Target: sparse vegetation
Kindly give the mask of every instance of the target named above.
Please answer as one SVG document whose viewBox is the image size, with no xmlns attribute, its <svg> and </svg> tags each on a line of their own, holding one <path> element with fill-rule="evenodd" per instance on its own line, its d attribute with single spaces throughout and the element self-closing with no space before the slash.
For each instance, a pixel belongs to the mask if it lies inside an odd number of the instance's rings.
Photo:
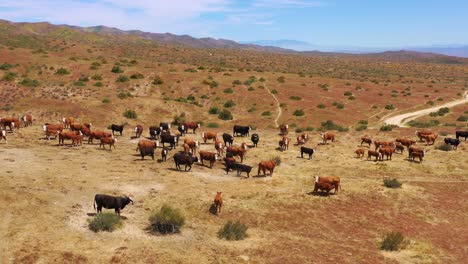
<svg viewBox="0 0 468 264">
<path fill-rule="evenodd" d="M 127 76 L 123 75 L 120 75 L 116 80 L 116 82 L 125 83 L 123 82 L 128 82 L 130 80 Z"/>
<path fill-rule="evenodd" d="M 226 108 L 230 108 L 235 106 L 237 104 L 232 100 L 228 100 L 228 101 L 224 103 L 224 107 Z"/>
<path fill-rule="evenodd" d="M 438 126 L 440 123 L 440 121 L 436 120 L 431 120 L 427 122 L 422 122 L 414 120 L 412 120 L 407 123 L 410 127 L 425 128 L 429 127 Z"/>
<path fill-rule="evenodd" d="M 384 178 L 383 182 L 385 187 L 390 188 L 400 188 L 402 185 L 402 183 L 395 178 Z"/>
<path fill-rule="evenodd" d="M 95 232 L 104 231 L 111 232 L 120 227 L 123 225 L 123 222 L 118 214 L 112 213 L 100 213 L 90 219 L 88 219 L 88 225 L 89 229 Z"/>
<path fill-rule="evenodd" d="M 451 151 L 453 150 L 453 146 L 452 145 L 443 143 L 444 144 L 441 144 L 437 146 L 436 147 L 437 150 L 445 151 L 446 152 Z"/>
<path fill-rule="evenodd" d="M 229 110 L 225 109 L 224 109 L 218 114 L 218 118 L 222 120 L 231 120 L 233 119 L 233 115 L 232 114 Z"/>
<path fill-rule="evenodd" d="M 298 109 L 294 111 L 293 115 L 296 116 L 304 116 L 305 114 L 305 113 L 302 109 Z"/>
<path fill-rule="evenodd" d="M 247 231 L 248 227 L 238 221 L 236 222 L 228 221 L 218 232 L 218 237 L 222 239 L 231 240 L 242 240 L 246 238 L 247 236 Z"/>
<path fill-rule="evenodd" d="M 271 116 L 272 115 L 271 111 L 266 111 L 261 114 L 263 116 Z"/>
<path fill-rule="evenodd" d="M 151 231 L 156 232 L 163 234 L 174 233 L 179 233 L 181 228 L 185 225 L 185 218 L 180 210 L 172 207 L 168 205 L 164 205 L 158 210 L 154 210 L 151 214 L 149 218 Z"/>
<path fill-rule="evenodd" d="M 346 128 L 334 123 L 332 120 L 328 120 L 326 121 L 321 123 L 321 127 L 317 130 L 323 131 L 330 130 L 336 130 L 341 132 L 345 132 L 348 131 L 348 128 Z"/>
<path fill-rule="evenodd" d="M 217 107 L 211 107 L 208 112 L 210 113 L 208 114 L 218 114 L 220 113 L 220 109 Z"/>
<path fill-rule="evenodd" d="M 280 83 L 285 83 L 286 79 L 284 76 L 281 76 L 277 78 L 277 81 Z"/>
<path fill-rule="evenodd" d="M 326 108 L 326 107 L 323 103 L 319 103 L 321 104 L 317 105 L 317 108 L 322 109 Z"/>
<path fill-rule="evenodd" d="M 135 73 L 131 75 L 130 78 L 133 79 L 144 79 L 144 75 L 140 73 Z"/>
<path fill-rule="evenodd" d="M 392 232 L 385 234 L 382 241 L 381 242 L 380 246 L 380 250 L 391 251 L 396 251 L 401 249 L 404 245 L 404 241 L 405 239 L 403 235 L 399 232 Z"/>
<path fill-rule="evenodd" d="M 293 100 L 298 101 L 302 100 L 302 98 L 298 96 L 290 96 L 290 99 Z"/>
<path fill-rule="evenodd" d="M 156 85 L 160 85 L 163 84 L 163 80 L 162 79 L 160 76 L 155 76 L 153 81 L 152 84 Z"/>
<path fill-rule="evenodd" d="M 388 124 L 384 124 L 386 125 L 381 126 L 379 130 L 382 131 L 391 131 L 395 128 L 397 128 L 397 126 Z"/>
<path fill-rule="evenodd" d="M 232 88 L 227 88 L 222 91 L 227 94 L 231 94 L 235 92 L 234 91 Z"/>
<path fill-rule="evenodd" d="M 385 109 L 388 110 L 393 110 L 396 108 L 391 104 L 389 104 L 385 106 Z"/>
<path fill-rule="evenodd" d="M 63 68 L 59 68 L 56 72 L 55 74 L 58 75 L 66 75 L 70 74 L 70 71 L 67 69 Z"/>
<path fill-rule="evenodd" d="M 136 111 L 127 109 L 124 113 L 123 116 L 130 119 L 136 119 L 138 117 Z"/>
<path fill-rule="evenodd" d="M 25 78 L 20 82 L 20 85 L 28 87 L 37 87 L 41 84 L 40 83 L 38 80 L 29 78 L 29 77 Z"/>
<path fill-rule="evenodd" d="M 111 70 L 112 73 L 122 73 L 124 72 L 123 69 L 122 69 L 118 66 L 114 66 Z"/>
</svg>

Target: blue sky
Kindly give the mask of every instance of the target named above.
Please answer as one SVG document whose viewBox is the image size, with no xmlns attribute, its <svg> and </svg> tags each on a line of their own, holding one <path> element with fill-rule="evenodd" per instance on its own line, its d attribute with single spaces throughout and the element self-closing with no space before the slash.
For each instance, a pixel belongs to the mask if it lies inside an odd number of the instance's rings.
<svg viewBox="0 0 468 264">
<path fill-rule="evenodd" d="M 424 1 L 414 0 L 299 0 L 130 0 L 0 0 L 0 18 L 13 21 L 46 21 L 56 24 L 67 24 L 83 26 L 103 25 L 117 27 L 123 29 L 137 29 L 153 32 L 169 32 L 177 34 L 187 34 L 197 37 L 207 37 L 224 38 L 241 41 L 289 39 L 305 41 L 320 45 L 380 47 L 426 46 L 436 44 L 468 44 L 468 0 Z"/>
</svg>

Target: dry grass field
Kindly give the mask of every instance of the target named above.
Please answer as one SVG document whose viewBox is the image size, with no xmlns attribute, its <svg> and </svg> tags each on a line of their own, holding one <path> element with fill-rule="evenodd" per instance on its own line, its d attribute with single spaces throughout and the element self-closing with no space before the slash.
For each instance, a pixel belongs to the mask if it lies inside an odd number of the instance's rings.
<svg viewBox="0 0 468 264">
<path fill-rule="evenodd" d="M 8 25 L 0 21 L 0 117 L 19 116 L 32 113 L 35 125 L 7 134 L 8 142 L 0 141 L 0 252 L 0 263 L 371 263 L 464 263 L 468 256 L 468 143 L 463 142 L 456 151 L 445 152 L 436 149 L 445 134 L 454 138 L 455 129 L 466 129 L 466 121 L 457 120 L 468 112 L 466 104 L 455 107 L 445 116 L 423 117 L 417 121 L 439 120 L 439 125 L 428 128 L 441 135 L 434 146 L 419 145 L 429 150 L 422 163 L 406 161 L 408 153 L 394 154 L 392 161 L 375 162 L 356 158 L 354 153 L 364 135 L 383 140 L 393 140 L 398 137 L 415 138 L 414 131 L 421 128 L 397 128 L 385 133 L 379 130 L 385 117 L 421 109 L 460 98 L 468 86 L 466 60 L 449 58 L 441 62 L 430 58 L 416 59 L 345 55 L 277 54 L 254 51 L 201 49 L 158 43 L 131 37 L 85 33 L 42 24 Z M 200 140 L 202 131 L 231 132 L 234 124 L 251 125 L 260 136 L 259 148 L 249 148 L 244 163 L 254 167 L 251 178 L 237 177 L 233 171 L 227 174 L 219 160 L 212 169 L 196 164 L 190 172 L 176 172 L 172 155 L 182 148 L 171 151 L 167 162 L 160 162 L 160 148 L 155 162 L 147 156 L 143 162 L 135 150 L 138 140 L 132 137 L 135 124 L 145 125 L 144 137 L 148 136 L 148 126 L 176 120 L 202 121 L 198 134 L 187 134 L 189 138 Z M 41 125 L 55 122 L 71 115 L 81 122 L 92 122 L 93 129 L 106 130 L 110 124 L 127 124 L 123 137 L 117 137 L 116 150 L 99 149 L 99 145 L 59 146 L 57 140 L 45 141 Z M 133 196 L 135 203 L 122 210 L 123 226 L 115 231 L 94 233 L 88 229 L 87 220 L 94 216 L 93 199 L 96 193 Z M 165 204 L 179 208 L 187 218 L 180 234 L 156 235 L 148 231 L 150 212 Z M 279 124 L 289 124 L 291 143 L 295 143 L 296 131 L 309 129 L 310 139 L 306 145 L 318 149 L 312 160 L 300 159 L 299 147 L 292 144 L 286 152 L 277 151 L 279 137 L 275 122 L 276 117 Z M 314 175 L 341 177 L 342 189 L 337 195 L 319 196 L 312 194 Z M 229 220 L 239 220 L 248 227 L 248 239 L 233 242 L 219 239 L 216 232 Z M 400 231 L 409 241 L 405 249 L 392 253 L 379 251 L 379 243 L 386 232 Z M 317 131 L 327 119 L 342 127 L 334 143 L 322 146 Z M 256 176 L 258 162 L 278 156 L 283 160 L 272 177 Z M 214 216 L 209 209 L 217 190 L 223 192 L 224 205 L 222 215 Z M 233 120 L 222 120 L 209 112 L 211 108 L 226 109 L 232 113 Z M 398 178 L 403 184 L 401 189 L 389 189 L 383 186 L 384 177 Z M 124 110 L 134 110 L 138 116 L 135 120 L 123 116 Z M 250 138 L 238 137 L 234 144 L 250 143 Z M 360 120 L 369 125 L 361 131 L 355 131 Z M 214 151 L 214 145 L 202 144 L 201 149 Z M 120 66 L 122 73 L 111 73 L 113 66 Z M 303 110 L 304 114 L 294 115 L 295 110 Z M 67 73 L 57 74 L 62 67 Z M 154 83 L 159 76 L 163 83 Z M 234 105 L 225 105 L 231 99 Z"/>
</svg>

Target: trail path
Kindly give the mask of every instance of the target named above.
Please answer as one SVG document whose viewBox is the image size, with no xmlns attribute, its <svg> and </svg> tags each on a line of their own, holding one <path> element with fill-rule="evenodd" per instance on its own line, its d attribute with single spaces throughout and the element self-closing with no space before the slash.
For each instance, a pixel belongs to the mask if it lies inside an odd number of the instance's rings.
<svg viewBox="0 0 468 264">
<path fill-rule="evenodd" d="M 387 124 L 395 125 L 401 127 L 405 127 L 405 123 L 406 123 L 417 118 L 428 114 L 432 112 L 434 112 L 441 108 L 446 107 L 450 108 L 461 104 L 468 103 L 468 91 L 466 92 L 465 92 L 462 98 L 445 104 L 436 106 L 429 108 L 408 113 L 398 115 L 384 119 L 383 122 Z"/>
<path fill-rule="evenodd" d="M 266 85 L 265 83 L 265 88 L 268 92 L 274 99 L 277 103 L 277 109 L 278 113 L 276 119 L 274 120 L 276 128 L 277 127 L 279 127 L 278 122 L 278 121 L 282 114 L 282 110 L 280 106 L 280 102 L 279 101 L 275 95 L 276 94 L 271 93 L 271 91 Z"/>
</svg>

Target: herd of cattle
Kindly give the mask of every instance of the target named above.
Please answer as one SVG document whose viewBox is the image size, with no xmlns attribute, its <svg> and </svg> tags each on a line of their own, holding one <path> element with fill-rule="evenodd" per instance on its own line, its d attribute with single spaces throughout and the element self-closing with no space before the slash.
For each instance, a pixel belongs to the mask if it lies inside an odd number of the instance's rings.
<svg viewBox="0 0 468 264">
<path fill-rule="evenodd" d="M 251 127 L 234 125 L 232 135 L 224 132 L 220 138 L 216 132 L 202 132 L 201 137 L 205 146 L 210 140 L 214 147 L 213 151 L 200 150 L 201 143 L 186 136 L 190 132 L 194 134 L 201 124 L 194 122 L 186 122 L 178 125 L 176 134 L 171 134 L 171 124 L 162 122 L 157 126 L 149 127 L 149 139 L 140 139 L 136 148 L 142 159 L 149 155 L 154 161 L 157 148 L 161 147 L 161 162 L 165 162 L 170 151 L 178 148 L 180 137 L 185 136 L 182 144 L 182 150 L 173 155 L 176 170 L 181 170 L 181 166 L 184 166 L 184 171 L 190 171 L 194 163 L 201 163 L 204 167 L 204 161 L 208 162 L 209 168 L 213 168 L 215 162 L 222 159 L 225 163 L 226 174 L 232 170 L 237 172 L 238 177 L 245 172 L 249 178 L 253 167 L 243 163 L 249 147 L 257 148 L 261 137 L 256 133 L 250 135 Z M 99 148 L 104 148 L 108 145 L 111 151 L 117 141 L 115 137 L 116 132 L 123 137 L 124 125 L 112 124 L 109 128 L 112 132 L 93 130 L 91 123 L 77 123 L 73 117 L 69 117 L 56 124 L 45 123 L 42 128 L 47 140 L 58 138 L 59 145 L 65 145 L 66 140 L 71 141 L 71 146 L 77 146 L 82 144 L 84 138 L 87 138 L 87 144 L 93 144 L 94 140 L 99 140 Z M 422 162 L 427 150 L 415 146 L 416 140 L 405 138 L 398 138 L 393 141 L 374 140 L 367 136 L 363 136 L 360 146 L 367 145 L 367 159 L 371 161 L 374 156 L 375 161 L 391 160 L 393 153 L 403 153 L 407 148 L 408 154 L 408 160 Z M 1 139 L 7 141 L 7 130 L 12 133 L 22 126 L 26 127 L 32 125 L 33 119 L 31 115 L 26 115 L 21 118 L 0 118 Z M 116 197 L 104 195 L 96 195 L 95 202 L 99 213 L 103 207 L 113 209 L 118 213 L 133 200 L 128 197 Z M 332 189 L 336 194 L 340 187 L 340 177 L 323 177 L 315 176 L 314 191 L 328 194 Z M 275 167 L 279 165 L 280 159 L 259 161 L 257 175 L 273 175 Z M 303 146 L 309 139 L 309 134 L 304 133 L 296 137 L 302 159 L 307 153 L 309 161 L 317 150 Z M 439 136 L 431 131 L 416 131 L 415 134 L 419 140 L 427 145 L 433 145 Z M 280 139 L 278 143 L 278 150 L 285 151 L 289 149 L 288 126 L 283 124 L 280 128 Z M 460 137 L 467 139 L 468 131 L 456 131 L 456 138 L 445 138 L 444 143 L 452 145 L 456 149 L 460 143 Z M 321 144 L 326 145 L 330 141 L 335 143 L 336 134 L 320 132 L 320 136 L 322 140 Z M 253 145 L 249 146 L 244 142 L 239 146 L 233 146 L 235 137 L 250 137 Z M 138 125 L 133 128 L 135 134 L 133 138 L 140 138 L 144 131 L 143 125 Z M 220 191 L 215 198 L 216 211 L 220 213 L 222 202 Z M 355 152 L 359 158 L 363 158 L 366 151 L 362 148 L 358 148 Z M 370 149 L 373 143 L 375 149 Z M 235 159 L 240 158 L 240 162 Z"/>
</svg>

